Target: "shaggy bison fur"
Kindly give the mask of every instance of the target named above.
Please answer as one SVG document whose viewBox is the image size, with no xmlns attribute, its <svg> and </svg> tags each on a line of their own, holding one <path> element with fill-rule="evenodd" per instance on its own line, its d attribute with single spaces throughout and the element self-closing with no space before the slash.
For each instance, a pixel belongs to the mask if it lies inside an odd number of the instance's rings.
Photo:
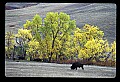
<svg viewBox="0 0 120 82">
<path fill-rule="evenodd" d="M 81 66 L 82 70 L 84 70 L 83 66 L 84 65 L 79 62 L 76 62 L 72 64 L 71 68 L 72 70 L 76 69 L 76 71 L 78 66 L 80 68 Z"/>
</svg>

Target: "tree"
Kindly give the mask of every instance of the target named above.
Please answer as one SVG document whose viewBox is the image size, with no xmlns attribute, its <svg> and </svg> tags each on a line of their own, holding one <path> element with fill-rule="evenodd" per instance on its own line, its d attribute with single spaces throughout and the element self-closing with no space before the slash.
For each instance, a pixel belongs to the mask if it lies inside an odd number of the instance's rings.
<svg viewBox="0 0 120 82">
<path fill-rule="evenodd" d="M 23 25 L 24 27 L 24 29 L 31 30 L 31 31 L 33 38 L 34 39 L 39 42 L 40 47 L 39 50 L 40 48 L 40 53 L 48 55 L 46 56 L 49 57 L 49 61 L 51 62 L 52 55 L 57 53 L 57 51 L 61 51 L 57 44 L 58 43 L 62 42 L 66 42 L 68 40 L 63 39 L 67 36 L 71 35 L 71 34 L 74 29 L 75 28 L 76 28 L 75 20 L 71 20 L 69 15 L 65 14 L 67 13 L 59 12 L 61 13 L 55 12 L 48 12 L 46 15 L 46 19 L 45 17 L 43 22 L 42 23 L 42 18 L 37 14 L 33 17 L 32 21 L 27 20 L 25 24 Z M 59 44 L 59 47 L 61 44 L 63 43 Z"/>
<path fill-rule="evenodd" d="M 16 34 L 16 43 L 20 45 L 19 46 L 23 49 L 20 51 L 24 53 L 22 54 L 24 58 L 26 54 L 27 43 L 33 38 L 31 34 L 31 30 L 23 29 L 19 29 L 18 32 L 18 34 Z"/>
<path fill-rule="evenodd" d="M 53 50 L 55 46 L 55 42 L 58 36 L 61 38 L 58 40 L 62 40 L 65 35 L 67 34 L 71 34 L 71 31 L 76 27 L 75 20 L 70 20 L 70 16 L 65 13 L 61 12 L 58 14 L 57 12 L 53 13 L 55 12 L 50 12 L 48 13 L 47 14 L 45 20 L 44 18 L 44 23 L 46 28 L 50 30 L 49 31 L 48 34 L 52 36 L 51 39 L 52 44 L 51 47 L 52 50 L 51 50 L 49 58 L 49 61 L 51 61 L 51 58 L 54 52 Z M 60 34 L 61 36 L 62 37 L 59 36 Z"/>
<path fill-rule="evenodd" d="M 102 45 L 104 44 L 99 41 L 100 40 L 95 39 L 94 39 L 87 41 L 87 43 L 85 45 L 85 46 L 84 50 L 87 58 L 91 58 L 92 60 L 96 59 L 94 60 L 99 61 L 99 57 L 103 51 L 105 49 L 101 47 L 104 46 Z M 104 42 L 104 41 L 103 40 L 103 42 Z"/>
<path fill-rule="evenodd" d="M 39 48 L 39 42 L 38 42 L 35 40 L 30 40 L 32 41 L 28 42 L 28 48 L 26 53 L 29 55 L 30 59 L 31 60 L 35 58 L 38 52 Z"/>
<path fill-rule="evenodd" d="M 113 41 L 113 43 L 111 43 L 111 49 L 110 47 L 111 57 L 112 61 L 115 61 L 116 63 L 116 41 Z"/>
<path fill-rule="evenodd" d="M 42 40 L 43 37 L 41 36 L 43 35 L 42 32 L 42 19 L 37 13 L 30 22 L 28 19 L 24 25 L 23 24 L 24 28 L 24 29 L 29 30 L 31 35 L 32 35 L 32 40 L 34 40 L 38 41 L 40 46 L 39 49 L 40 49 L 38 53 L 42 55 L 42 53 L 47 49 L 43 49 L 46 48 L 43 46 L 45 46 L 43 41 Z M 28 48 L 27 50 L 29 50 Z"/>
<path fill-rule="evenodd" d="M 100 30 L 97 26 L 86 24 L 84 25 L 82 29 L 77 28 L 75 31 L 74 36 L 75 46 L 76 46 L 75 48 L 79 46 L 80 46 L 77 51 L 79 52 L 77 53 L 79 58 L 81 58 L 86 59 L 86 58 L 91 60 L 100 61 L 100 57 L 104 57 L 104 58 L 106 57 L 107 59 L 107 54 L 105 54 L 109 52 L 109 45 L 107 40 L 103 40 L 104 32 Z"/>
<path fill-rule="evenodd" d="M 29 41 L 31 40 L 29 39 L 32 39 L 31 31 L 26 29 L 20 29 L 18 30 L 18 34 L 16 34 L 17 39 L 18 38 L 21 38 L 22 39 L 22 43 L 20 44 L 24 44 Z"/>
<path fill-rule="evenodd" d="M 9 58 L 11 57 L 14 47 L 15 41 L 14 42 L 15 37 L 13 33 L 14 32 L 9 31 L 11 32 L 7 32 L 5 35 L 5 45 L 6 57 Z"/>
</svg>

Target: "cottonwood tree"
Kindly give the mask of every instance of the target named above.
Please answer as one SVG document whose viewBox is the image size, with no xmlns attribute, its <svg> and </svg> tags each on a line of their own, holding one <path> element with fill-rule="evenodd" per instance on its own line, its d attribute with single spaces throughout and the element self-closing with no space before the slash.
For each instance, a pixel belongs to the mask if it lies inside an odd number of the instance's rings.
<svg viewBox="0 0 120 82">
<path fill-rule="evenodd" d="M 55 45 L 58 39 L 59 41 L 63 40 L 66 35 L 71 35 L 71 33 L 74 29 L 75 28 L 76 28 L 75 20 L 71 20 L 69 15 L 65 14 L 67 13 L 59 12 L 61 13 L 55 12 L 48 12 L 46 15 L 45 19 L 44 17 L 44 22 L 42 22 L 42 20 L 40 16 L 39 15 L 35 15 L 32 21 L 28 21 L 28 19 L 25 25 L 24 23 L 24 28 L 27 29 L 31 29 L 33 37 L 38 41 L 41 46 L 41 50 L 43 50 L 42 54 L 44 51 L 46 55 L 47 53 L 50 63 L 51 61 L 52 55 L 56 52 L 55 49 L 56 51 L 55 47 L 56 48 L 59 50 L 60 49 L 56 47 L 58 45 Z M 45 49 L 42 49 L 43 48 Z"/>
<path fill-rule="evenodd" d="M 7 32 L 5 35 L 5 47 L 6 57 L 9 58 L 11 57 L 14 49 L 15 41 L 15 34 L 14 36 L 13 32 L 9 31 L 11 32 Z"/>
<path fill-rule="evenodd" d="M 30 60 L 32 60 L 37 57 L 39 49 L 40 45 L 39 47 L 39 42 L 34 39 L 35 40 L 30 40 L 32 41 L 28 42 L 28 50 L 27 48 L 26 52 L 28 56 L 29 54 Z"/>
<path fill-rule="evenodd" d="M 111 55 L 110 53 L 111 57 L 111 60 L 116 62 L 116 41 L 113 41 L 113 43 L 111 43 L 110 51 Z"/>
<path fill-rule="evenodd" d="M 109 51 L 109 45 L 107 40 L 103 40 L 104 32 L 99 29 L 99 27 L 93 25 L 85 24 L 82 29 L 77 28 L 75 31 L 74 35 L 75 47 L 75 48 L 79 46 L 81 47 L 77 48 L 78 49 L 79 49 L 77 53 L 79 58 L 80 58 L 87 59 L 85 58 L 92 60 L 99 61 L 101 55 L 102 56 L 105 58 L 107 55 L 106 53 L 110 52 Z"/>
<path fill-rule="evenodd" d="M 57 12 L 53 13 L 55 12 L 50 12 L 48 13 L 47 14 L 45 20 L 44 18 L 44 22 L 45 28 L 46 28 L 50 31 L 48 33 L 51 37 L 51 45 L 52 43 L 51 47 L 51 51 L 49 57 L 49 61 L 51 61 L 51 58 L 54 52 L 55 44 L 56 39 L 57 41 L 58 35 L 60 39 L 58 40 L 62 40 L 65 35 L 70 34 L 71 34 L 71 31 L 75 28 L 76 28 L 75 20 L 71 20 L 69 15 L 65 14 L 67 13 L 60 12 L 59 15 Z M 62 36 L 59 36 L 60 35 Z"/>
<path fill-rule="evenodd" d="M 17 34 L 15 35 L 16 39 L 16 43 L 21 47 L 21 52 L 24 54 L 22 54 L 24 58 L 26 54 L 26 49 L 28 44 L 27 43 L 32 39 L 31 30 L 23 29 L 19 29 Z"/>
</svg>

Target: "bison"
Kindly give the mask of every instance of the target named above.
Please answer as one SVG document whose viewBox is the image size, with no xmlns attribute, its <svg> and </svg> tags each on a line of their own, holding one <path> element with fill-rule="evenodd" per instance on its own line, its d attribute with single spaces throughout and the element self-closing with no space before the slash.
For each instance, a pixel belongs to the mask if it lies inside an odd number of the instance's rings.
<svg viewBox="0 0 120 82">
<path fill-rule="evenodd" d="M 78 66 L 80 68 L 81 66 L 82 70 L 84 70 L 83 66 L 84 65 L 79 62 L 76 62 L 72 64 L 71 68 L 72 70 L 76 69 L 76 71 Z"/>
</svg>

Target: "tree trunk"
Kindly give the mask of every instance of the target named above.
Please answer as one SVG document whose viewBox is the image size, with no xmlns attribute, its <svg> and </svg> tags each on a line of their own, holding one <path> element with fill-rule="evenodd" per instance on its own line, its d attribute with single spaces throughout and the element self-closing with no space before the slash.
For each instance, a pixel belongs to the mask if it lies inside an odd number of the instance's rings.
<svg viewBox="0 0 120 82">
<path fill-rule="evenodd" d="M 15 50 L 16 46 L 14 44 L 14 47 L 12 59 L 15 60 L 14 56 L 15 54 Z"/>
<path fill-rule="evenodd" d="M 56 62 L 58 60 L 58 56 L 56 52 Z"/>
<path fill-rule="evenodd" d="M 50 53 L 49 61 L 50 63 L 52 58 L 53 52 Z"/>
<path fill-rule="evenodd" d="M 30 61 L 32 61 L 32 57 L 30 55 Z"/>
</svg>

